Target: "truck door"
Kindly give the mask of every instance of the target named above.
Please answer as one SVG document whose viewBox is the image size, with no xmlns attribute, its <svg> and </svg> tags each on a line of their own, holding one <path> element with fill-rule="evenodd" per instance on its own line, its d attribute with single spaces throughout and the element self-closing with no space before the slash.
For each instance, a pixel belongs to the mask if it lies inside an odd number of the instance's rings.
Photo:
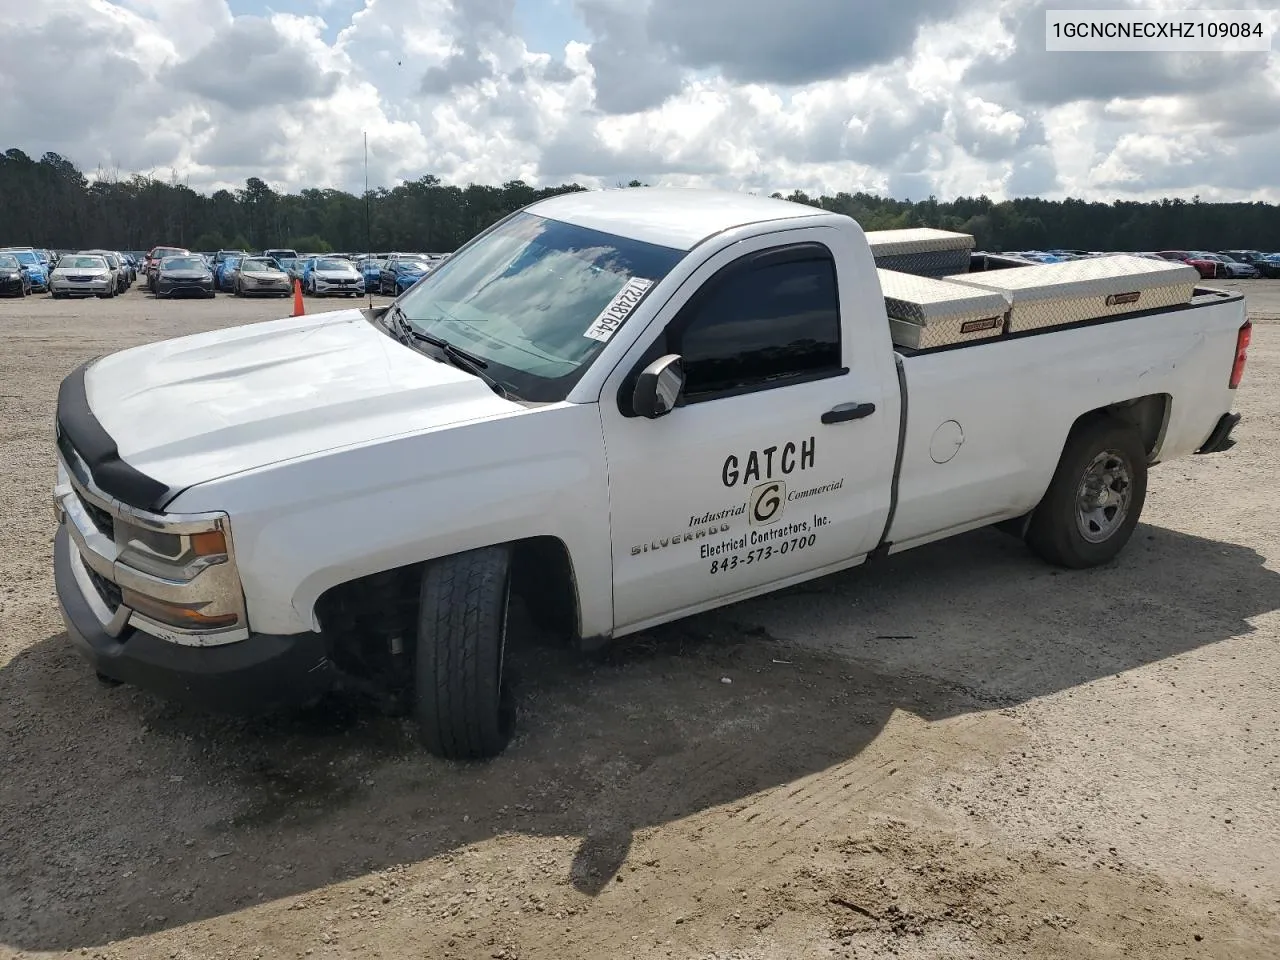
<svg viewBox="0 0 1280 960">
<path fill-rule="evenodd" d="M 667 304 L 607 381 L 600 401 L 609 469 L 616 632 L 639 628 L 775 584 L 851 564 L 875 547 L 887 516 L 898 429 L 898 390 L 886 341 L 859 342 L 848 334 L 884 317 L 841 317 L 842 301 L 855 310 L 868 302 L 863 278 L 837 269 L 850 234 L 829 227 L 790 230 L 739 242 L 709 259 Z M 637 375 L 648 363 L 668 353 L 683 357 L 686 385 L 674 410 L 653 420 L 636 414 L 629 404 Z"/>
</svg>

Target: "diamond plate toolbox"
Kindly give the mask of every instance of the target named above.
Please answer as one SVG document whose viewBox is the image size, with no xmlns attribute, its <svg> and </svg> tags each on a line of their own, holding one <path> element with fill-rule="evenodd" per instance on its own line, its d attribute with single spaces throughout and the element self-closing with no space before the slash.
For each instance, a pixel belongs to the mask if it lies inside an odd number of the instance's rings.
<svg viewBox="0 0 1280 960">
<path fill-rule="evenodd" d="M 971 286 L 883 269 L 878 272 L 894 345 L 916 349 L 924 349 L 998 336 L 1004 332 L 1010 304 L 1003 293 L 981 290 Z"/>
<path fill-rule="evenodd" d="M 1054 327 L 1131 312 L 1165 308 L 1191 302 L 1200 275 L 1194 268 L 1182 263 L 1157 261 L 1128 255 L 1110 255 L 1087 259 L 1006 269 L 975 274 L 952 275 L 946 280 L 1003 294 L 1012 302 L 1007 332 L 1013 333 Z"/>
<path fill-rule="evenodd" d="M 909 274 L 938 278 L 951 274 L 964 273 L 968 268 L 970 255 L 974 245 L 974 238 L 970 235 L 929 228 L 912 228 L 869 232 L 865 234 L 877 267 Z"/>
</svg>

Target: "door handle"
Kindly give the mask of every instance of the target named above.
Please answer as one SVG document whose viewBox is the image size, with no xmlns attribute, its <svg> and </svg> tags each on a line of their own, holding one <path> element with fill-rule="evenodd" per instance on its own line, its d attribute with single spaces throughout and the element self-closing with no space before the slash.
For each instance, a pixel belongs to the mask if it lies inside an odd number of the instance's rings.
<svg viewBox="0 0 1280 960">
<path fill-rule="evenodd" d="M 822 414 L 821 419 L 822 424 L 831 424 L 861 419 L 869 416 L 875 412 L 876 407 L 874 403 L 867 402 L 863 403 L 847 403 L 841 404 Z"/>
</svg>

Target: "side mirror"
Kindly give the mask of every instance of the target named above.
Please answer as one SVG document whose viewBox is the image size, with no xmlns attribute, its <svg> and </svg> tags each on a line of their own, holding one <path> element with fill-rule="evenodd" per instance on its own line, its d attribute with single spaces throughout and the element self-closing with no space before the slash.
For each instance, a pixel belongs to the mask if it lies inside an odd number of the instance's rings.
<svg viewBox="0 0 1280 960">
<path fill-rule="evenodd" d="M 651 363 L 639 374 L 633 393 L 632 406 L 638 415 L 653 419 L 666 415 L 674 408 L 683 390 L 685 379 L 682 358 L 674 353 L 659 358 Z"/>
</svg>

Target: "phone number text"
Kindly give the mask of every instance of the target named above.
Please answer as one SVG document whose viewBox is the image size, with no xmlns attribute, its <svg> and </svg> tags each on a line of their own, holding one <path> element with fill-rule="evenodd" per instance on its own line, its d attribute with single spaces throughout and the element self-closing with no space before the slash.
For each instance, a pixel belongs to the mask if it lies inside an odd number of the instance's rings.
<svg viewBox="0 0 1280 960">
<path fill-rule="evenodd" d="M 801 536 L 713 560 L 710 566 L 710 571 L 713 575 L 764 562 L 776 556 L 784 555 L 813 547 L 816 541 L 816 534 L 810 534 Z"/>
</svg>

